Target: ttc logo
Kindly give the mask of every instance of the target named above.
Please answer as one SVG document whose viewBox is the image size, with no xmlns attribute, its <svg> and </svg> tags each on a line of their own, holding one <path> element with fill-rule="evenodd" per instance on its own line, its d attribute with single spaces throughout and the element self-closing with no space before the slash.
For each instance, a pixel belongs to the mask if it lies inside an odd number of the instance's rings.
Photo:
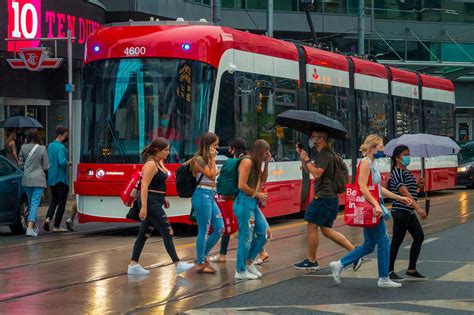
<svg viewBox="0 0 474 315">
<path fill-rule="evenodd" d="M 48 58 L 47 56 L 46 47 L 40 47 L 38 48 L 22 48 L 18 54 L 21 59 L 6 59 L 12 68 L 17 69 L 27 69 L 31 71 L 40 71 L 44 69 L 57 69 L 61 64 L 64 58 Z"/>
<path fill-rule="evenodd" d="M 319 80 L 319 75 L 316 67 L 315 69 L 314 67 L 312 76 L 314 80 Z"/>
</svg>

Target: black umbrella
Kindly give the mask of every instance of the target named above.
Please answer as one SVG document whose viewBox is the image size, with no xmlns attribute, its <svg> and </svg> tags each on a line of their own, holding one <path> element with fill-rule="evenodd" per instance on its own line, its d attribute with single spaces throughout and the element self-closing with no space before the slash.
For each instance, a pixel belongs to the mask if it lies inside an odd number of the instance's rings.
<svg viewBox="0 0 474 315">
<path fill-rule="evenodd" d="M 329 137 L 341 139 L 345 139 L 348 130 L 338 121 L 323 115 L 316 112 L 299 110 L 288 110 L 278 115 L 277 124 L 308 134 L 315 130 L 324 130 L 328 132 Z"/>
<path fill-rule="evenodd" d="M 0 123 L 0 128 L 43 128 L 43 125 L 40 123 L 35 119 L 25 116 L 14 116 L 8 118 L 1 122 Z"/>
</svg>

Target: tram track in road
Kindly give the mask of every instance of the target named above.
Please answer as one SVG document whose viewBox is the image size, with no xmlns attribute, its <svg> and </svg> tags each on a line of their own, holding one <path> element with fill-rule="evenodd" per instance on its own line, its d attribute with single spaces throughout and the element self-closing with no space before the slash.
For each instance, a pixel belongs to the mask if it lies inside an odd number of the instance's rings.
<svg viewBox="0 0 474 315">
<path fill-rule="evenodd" d="M 0 297 L 0 302 L 4 302 L 25 297 L 54 291 L 76 286 L 89 284 L 95 282 L 107 280 L 123 276 L 127 276 L 127 271 L 122 272 L 117 272 L 102 276 L 90 278 L 85 280 L 75 281 L 62 285 L 52 286 L 47 288 L 36 290 L 21 294 L 13 295 L 3 298 Z M 30 264 L 25 264 L 18 266 L 0 269 L 0 273 L 3 271 L 36 265 L 44 263 L 49 263 L 69 259 L 76 258 L 80 256 L 88 255 L 103 252 L 101 251 L 93 251 L 95 252 L 90 252 L 53 259 Z M 273 238 L 272 241 L 276 242 L 300 236 L 307 233 L 305 232 L 295 233 Z M 170 263 L 154 264 L 146 266 L 145 267 L 150 270 L 157 269 L 173 265 L 171 261 Z M 276 230 L 282 230 L 289 227 L 292 228 L 301 224 L 302 223 L 291 223 L 276 227 Z M 190 247 L 195 245 L 195 241 L 177 245 L 176 248 L 178 249 Z M 107 250 L 109 251 L 113 251 L 125 249 L 133 247 L 133 243 L 122 247 Z M 187 261 L 196 259 L 194 256 L 186 256 L 181 259 Z M 230 247 L 228 252 L 235 252 L 237 248 L 235 247 Z M 147 244 L 162 242 L 161 237 L 160 239 Z M 184 237 L 176 238 L 174 240 L 182 240 Z"/>
</svg>

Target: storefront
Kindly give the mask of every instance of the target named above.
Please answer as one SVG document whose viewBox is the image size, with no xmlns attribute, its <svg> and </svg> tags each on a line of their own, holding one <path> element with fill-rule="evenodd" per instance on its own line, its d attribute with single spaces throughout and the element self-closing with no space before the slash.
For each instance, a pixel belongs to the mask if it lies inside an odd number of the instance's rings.
<svg viewBox="0 0 474 315">
<path fill-rule="evenodd" d="M 73 81 L 75 88 L 73 95 L 74 101 L 78 101 L 80 97 L 80 74 L 86 37 L 105 22 L 105 9 L 99 4 L 91 2 L 72 0 L 57 1 L 53 0 L 0 0 L 0 121 L 10 116 L 25 115 L 36 119 L 45 127 L 39 131 L 46 145 L 55 138 L 55 129 L 59 124 L 68 127 L 68 108 L 67 95 L 65 88 L 67 81 L 67 59 L 56 69 L 47 69 L 40 71 L 32 71 L 25 69 L 12 69 L 6 60 L 15 57 L 15 52 L 19 52 L 21 48 L 30 47 L 46 47 L 50 57 L 54 57 L 56 50 L 58 59 L 67 57 L 66 42 L 57 42 L 56 47 L 53 41 L 27 41 L 21 42 L 5 41 L 6 38 L 39 38 L 66 37 L 67 31 L 71 30 L 73 41 Z M 0 129 L 0 147 L 3 147 L 5 130 Z"/>
</svg>

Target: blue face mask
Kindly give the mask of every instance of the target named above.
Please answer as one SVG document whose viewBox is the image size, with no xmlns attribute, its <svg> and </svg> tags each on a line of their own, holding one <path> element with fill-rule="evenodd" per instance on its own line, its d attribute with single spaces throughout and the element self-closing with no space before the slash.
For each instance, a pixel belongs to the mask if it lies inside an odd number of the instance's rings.
<svg viewBox="0 0 474 315">
<path fill-rule="evenodd" d="M 161 126 L 163 127 L 167 127 L 169 124 L 169 120 L 167 119 L 161 119 Z"/>
<path fill-rule="evenodd" d="M 409 165 L 411 161 L 411 160 L 410 156 L 402 156 L 401 159 L 401 161 L 400 161 L 405 167 Z"/>
<path fill-rule="evenodd" d="M 384 155 L 384 151 L 379 150 L 378 152 L 374 154 L 374 158 L 377 159 L 382 158 Z"/>
</svg>

